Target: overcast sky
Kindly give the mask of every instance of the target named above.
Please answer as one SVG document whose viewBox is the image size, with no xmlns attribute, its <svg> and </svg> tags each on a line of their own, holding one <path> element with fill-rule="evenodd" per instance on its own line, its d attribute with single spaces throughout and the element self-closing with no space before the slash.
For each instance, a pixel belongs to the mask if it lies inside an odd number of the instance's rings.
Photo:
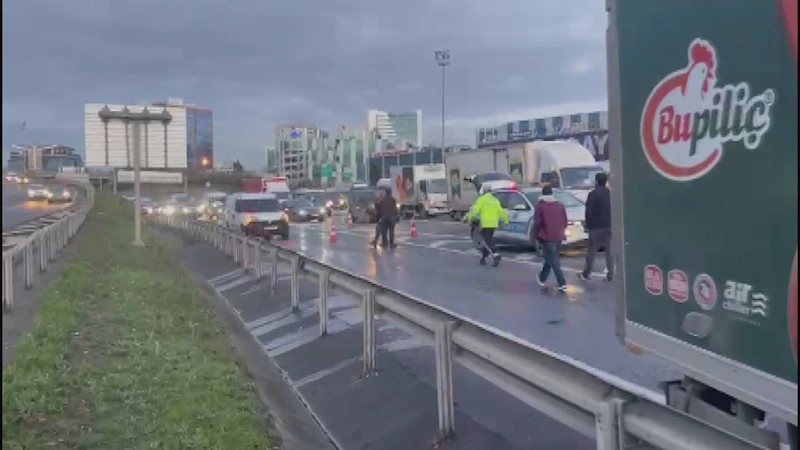
<svg viewBox="0 0 800 450">
<path fill-rule="evenodd" d="M 474 144 L 474 128 L 516 120 L 605 109 L 605 3 L 598 0 L 416 0 L 393 1 L 359 0 L 294 0 L 290 1 L 208 0 L 2 0 L 3 159 L 13 143 L 67 144 L 83 150 L 83 103 L 135 103 L 176 98 L 213 109 L 216 161 L 239 159 L 249 166 L 263 166 L 263 147 L 272 144 L 275 125 L 282 123 L 305 123 L 328 127 L 364 124 L 368 108 L 399 112 L 423 109 L 425 143 L 438 142 L 441 113 L 441 73 L 434 60 L 434 49 L 450 48 L 452 60 L 447 70 L 447 144 Z"/>
</svg>

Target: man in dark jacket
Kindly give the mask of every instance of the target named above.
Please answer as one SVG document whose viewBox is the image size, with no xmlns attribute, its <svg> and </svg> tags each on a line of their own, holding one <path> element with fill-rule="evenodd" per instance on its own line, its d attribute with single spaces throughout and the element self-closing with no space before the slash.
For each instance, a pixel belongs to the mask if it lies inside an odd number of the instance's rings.
<svg viewBox="0 0 800 450">
<path fill-rule="evenodd" d="M 376 211 L 381 225 L 381 234 L 382 246 L 385 247 L 395 248 L 396 246 L 394 241 L 395 227 L 397 215 L 397 203 L 391 192 L 387 190 L 382 197 L 377 203 Z"/>
<path fill-rule="evenodd" d="M 374 233 L 374 237 L 370 244 L 372 247 L 376 247 L 378 239 L 382 234 L 382 225 L 381 218 L 379 214 L 378 205 L 384 194 L 384 189 L 379 189 L 374 202 L 373 203 L 373 209 L 375 213 L 376 221 L 375 229 Z"/>
<path fill-rule="evenodd" d="M 610 191 L 606 185 L 608 178 L 605 173 L 598 173 L 595 178 L 596 187 L 589 194 L 586 202 L 585 213 L 585 222 L 589 239 L 584 271 L 578 275 L 583 280 L 589 280 L 594 264 L 595 257 L 600 248 L 604 248 L 607 269 L 606 280 L 610 282 L 613 278 L 613 256 L 611 250 L 611 216 Z"/>
<path fill-rule="evenodd" d="M 543 186 L 542 193 L 535 207 L 534 216 L 534 234 L 542 247 L 544 263 L 537 279 L 540 286 L 544 286 L 551 270 L 554 274 L 560 291 L 566 291 L 566 281 L 560 265 L 560 249 L 562 241 L 566 240 L 567 215 L 565 207 L 553 197 L 552 186 Z"/>
</svg>

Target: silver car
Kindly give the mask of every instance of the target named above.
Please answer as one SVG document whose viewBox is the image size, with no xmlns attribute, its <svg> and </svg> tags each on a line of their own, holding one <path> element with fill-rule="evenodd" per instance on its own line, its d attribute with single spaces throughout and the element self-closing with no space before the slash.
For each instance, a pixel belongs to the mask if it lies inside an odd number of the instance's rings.
<svg viewBox="0 0 800 450">
<path fill-rule="evenodd" d="M 503 189 L 492 192 L 498 199 L 508 215 L 509 225 L 501 225 L 495 232 L 495 241 L 499 244 L 537 248 L 538 243 L 532 233 L 534 210 L 536 204 L 542 194 L 542 188 L 526 188 L 521 190 L 511 189 Z M 562 247 L 580 247 L 586 245 L 588 236 L 583 224 L 585 217 L 585 205 L 575 195 L 563 190 L 554 189 L 553 197 L 564 205 L 567 213 L 568 221 L 565 241 Z M 473 227 L 472 236 L 477 245 L 479 241 L 479 230 Z"/>
<path fill-rule="evenodd" d="M 52 194 L 49 189 L 44 186 L 40 184 L 29 184 L 27 190 L 27 199 L 34 201 L 47 201 Z"/>
</svg>

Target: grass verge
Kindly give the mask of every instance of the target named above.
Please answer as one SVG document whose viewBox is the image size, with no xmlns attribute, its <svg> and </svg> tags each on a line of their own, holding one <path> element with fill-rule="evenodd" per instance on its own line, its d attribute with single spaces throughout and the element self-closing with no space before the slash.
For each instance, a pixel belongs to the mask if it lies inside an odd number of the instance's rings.
<svg viewBox="0 0 800 450">
<path fill-rule="evenodd" d="M 220 449 L 243 450 L 271 448 L 266 415 L 225 334 L 188 276 L 181 270 L 174 250 L 144 229 L 146 248 L 132 247 L 132 213 L 130 205 L 103 193 L 97 195 L 96 205 L 68 254 L 60 276 L 44 294 L 41 310 L 32 331 L 20 340 L 14 361 L 2 372 L 2 449 Z"/>
</svg>

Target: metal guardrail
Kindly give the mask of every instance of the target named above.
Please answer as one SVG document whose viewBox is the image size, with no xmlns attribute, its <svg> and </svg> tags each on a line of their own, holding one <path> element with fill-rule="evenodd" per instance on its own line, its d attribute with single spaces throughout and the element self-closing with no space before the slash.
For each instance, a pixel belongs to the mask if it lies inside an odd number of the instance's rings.
<svg viewBox="0 0 800 450">
<path fill-rule="evenodd" d="M 251 239 L 231 230 L 210 223 L 171 217 L 158 217 L 158 222 L 180 229 L 195 239 L 204 241 L 223 251 L 259 279 L 263 277 L 261 261 L 265 254 L 271 262 L 270 286 L 275 292 L 278 276 L 278 264 L 288 264 L 291 272 L 291 309 L 299 312 L 300 300 L 299 285 L 300 275 L 310 275 L 319 282 L 319 335 L 326 336 L 329 313 L 328 298 L 330 289 L 334 287 L 347 292 L 361 302 L 363 319 L 362 369 L 365 376 L 376 370 L 376 345 L 375 322 L 376 314 L 431 342 L 435 348 L 439 436 L 446 439 L 455 432 L 452 365 L 455 361 L 527 404 L 579 432 L 595 439 L 599 450 L 661 449 L 666 450 L 737 450 L 766 448 L 732 435 L 681 412 L 609 383 L 575 362 L 432 304 L 378 284 L 361 276 L 306 257 L 297 252 L 263 241 Z"/>
<path fill-rule="evenodd" d="M 90 185 L 83 183 L 69 183 L 86 191 L 86 197 L 84 203 L 52 223 L 33 232 L 11 248 L 3 250 L 2 257 L 3 279 L 2 291 L 3 309 L 4 313 L 13 311 L 15 291 L 15 263 L 20 262 L 24 287 L 28 289 L 33 287 L 34 279 L 37 267 L 39 273 L 45 272 L 49 263 L 54 261 L 59 250 L 65 247 L 82 225 L 88 213 L 94 205 L 94 188 Z"/>
</svg>

